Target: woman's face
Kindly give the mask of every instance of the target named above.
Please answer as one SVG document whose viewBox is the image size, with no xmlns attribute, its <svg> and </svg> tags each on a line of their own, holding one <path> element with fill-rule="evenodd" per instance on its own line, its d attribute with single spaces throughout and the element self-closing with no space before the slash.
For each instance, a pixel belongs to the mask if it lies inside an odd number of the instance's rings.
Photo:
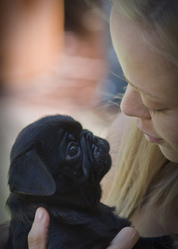
<svg viewBox="0 0 178 249">
<path fill-rule="evenodd" d="M 128 84 L 125 94 L 121 103 L 121 108 L 122 112 L 129 116 L 133 116 L 137 118 L 137 122 L 138 128 L 142 131 L 149 142 L 158 144 L 162 152 L 166 158 L 174 162 L 178 162 L 178 74 L 175 69 L 165 58 L 154 51 L 141 37 L 143 33 L 142 27 L 130 21 L 119 13 L 113 5 L 110 24 L 111 34 L 114 47 Z M 151 37 L 148 42 L 151 44 Z"/>
</svg>

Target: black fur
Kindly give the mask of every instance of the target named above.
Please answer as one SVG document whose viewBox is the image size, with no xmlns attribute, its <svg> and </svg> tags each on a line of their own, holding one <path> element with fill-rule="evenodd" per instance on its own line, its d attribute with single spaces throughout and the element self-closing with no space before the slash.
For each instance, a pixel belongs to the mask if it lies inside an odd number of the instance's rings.
<svg viewBox="0 0 178 249">
<path fill-rule="evenodd" d="M 122 228 L 131 224 L 128 220 L 119 218 L 114 214 L 113 209 L 100 203 L 101 193 L 100 181 L 110 168 L 111 162 L 109 151 L 109 145 L 107 141 L 101 138 L 95 136 L 90 132 L 82 128 L 81 124 L 70 117 L 59 115 L 47 116 L 31 124 L 22 130 L 15 142 L 12 148 L 11 155 L 11 163 L 9 173 L 9 185 L 11 193 L 7 201 L 7 205 L 10 209 L 11 215 L 10 234 L 7 249 L 28 249 L 27 236 L 31 228 L 34 218 L 35 212 L 38 207 L 43 207 L 47 209 L 50 215 L 50 221 L 48 243 L 47 249 L 104 249 L 109 245 L 111 241 Z M 134 248 L 140 249 L 147 248 L 172 248 L 172 240 L 167 236 L 159 238 L 141 239 Z"/>
</svg>

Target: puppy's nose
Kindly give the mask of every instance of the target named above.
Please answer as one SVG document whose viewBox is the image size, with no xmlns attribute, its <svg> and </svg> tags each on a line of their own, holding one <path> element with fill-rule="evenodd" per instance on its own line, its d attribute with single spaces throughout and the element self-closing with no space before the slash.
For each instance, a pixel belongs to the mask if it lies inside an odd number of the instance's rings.
<svg viewBox="0 0 178 249">
<path fill-rule="evenodd" d="M 94 143 L 95 144 L 99 141 L 98 137 L 97 137 L 91 133 L 89 132 L 87 135 L 87 139 L 90 143 Z"/>
<path fill-rule="evenodd" d="M 94 136 L 91 132 L 87 132 L 86 137 L 86 138 L 89 142 L 93 142 L 94 138 Z"/>
<path fill-rule="evenodd" d="M 94 136 L 92 132 L 85 130 L 84 134 L 85 132 L 85 136 L 86 140 L 90 142 L 91 143 L 97 143 L 98 141 L 98 139 L 95 135 Z"/>
</svg>

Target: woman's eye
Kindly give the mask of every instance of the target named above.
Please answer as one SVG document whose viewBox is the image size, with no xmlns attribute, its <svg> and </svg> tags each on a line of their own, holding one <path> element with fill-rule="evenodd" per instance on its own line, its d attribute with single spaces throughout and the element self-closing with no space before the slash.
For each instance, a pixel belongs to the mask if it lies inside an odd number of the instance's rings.
<svg viewBox="0 0 178 249">
<path fill-rule="evenodd" d="M 151 109 L 149 109 L 151 113 L 158 113 L 162 110 Z"/>
<path fill-rule="evenodd" d="M 151 112 L 149 113 L 155 113 L 153 114 L 158 113 L 162 111 L 162 109 L 157 109 L 151 108 L 144 104 L 144 102 L 142 101 L 145 108 L 149 111 Z"/>
<path fill-rule="evenodd" d="M 70 158 L 76 156 L 78 153 L 78 145 L 72 142 L 73 143 L 70 143 L 67 149 L 67 157 Z"/>
<path fill-rule="evenodd" d="M 155 109 L 147 107 L 144 105 L 150 112 L 151 113 L 155 113 L 153 114 L 158 113 L 159 113 L 163 110 L 161 109 Z"/>
</svg>

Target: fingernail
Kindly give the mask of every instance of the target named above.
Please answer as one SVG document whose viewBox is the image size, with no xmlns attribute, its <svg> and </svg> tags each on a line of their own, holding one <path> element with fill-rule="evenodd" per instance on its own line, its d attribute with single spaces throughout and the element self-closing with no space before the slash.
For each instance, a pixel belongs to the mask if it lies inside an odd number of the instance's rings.
<svg viewBox="0 0 178 249">
<path fill-rule="evenodd" d="M 35 221 L 40 223 L 40 221 L 41 223 L 44 217 L 44 212 L 42 208 L 38 208 L 35 215 Z"/>
</svg>

